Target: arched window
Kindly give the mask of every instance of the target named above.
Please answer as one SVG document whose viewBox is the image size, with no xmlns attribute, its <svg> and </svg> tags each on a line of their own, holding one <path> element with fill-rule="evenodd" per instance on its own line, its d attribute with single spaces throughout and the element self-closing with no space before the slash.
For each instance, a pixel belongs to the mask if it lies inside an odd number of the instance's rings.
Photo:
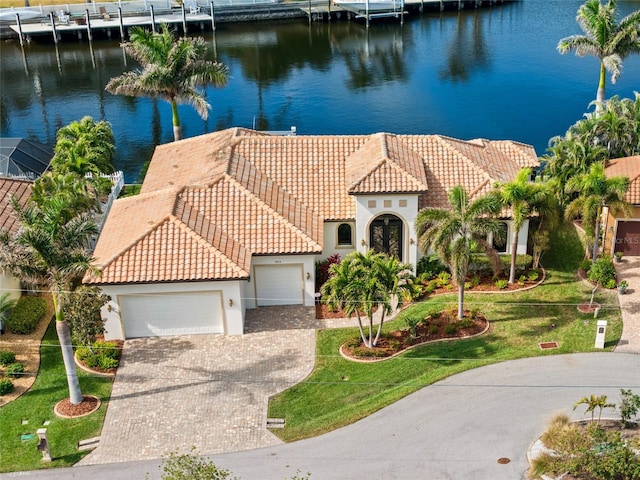
<svg viewBox="0 0 640 480">
<path fill-rule="evenodd" d="M 343 223 L 338 226 L 337 234 L 338 232 L 338 246 L 353 246 L 352 235 L 352 229 L 350 224 Z"/>
</svg>

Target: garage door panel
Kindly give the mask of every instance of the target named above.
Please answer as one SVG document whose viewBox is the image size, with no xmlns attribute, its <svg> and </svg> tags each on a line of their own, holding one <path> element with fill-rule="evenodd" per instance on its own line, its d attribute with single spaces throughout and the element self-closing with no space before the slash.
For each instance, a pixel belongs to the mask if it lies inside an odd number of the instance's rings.
<svg viewBox="0 0 640 480">
<path fill-rule="evenodd" d="M 174 335 L 216 333 L 223 333 L 221 293 L 217 290 L 207 292 L 190 292 L 170 294 L 124 295 L 118 296 L 126 338 Z"/>
<path fill-rule="evenodd" d="M 304 286 L 302 265 L 297 265 L 286 264 L 284 265 L 257 265 L 254 270 L 257 300 L 257 306 L 294 305 L 303 304 L 303 294 Z"/>
<path fill-rule="evenodd" d="M 640 256 L 640 221 L 619 221 L 617 227 L 615 252 L 621 252 L 627 256 Z"/>
</svg>

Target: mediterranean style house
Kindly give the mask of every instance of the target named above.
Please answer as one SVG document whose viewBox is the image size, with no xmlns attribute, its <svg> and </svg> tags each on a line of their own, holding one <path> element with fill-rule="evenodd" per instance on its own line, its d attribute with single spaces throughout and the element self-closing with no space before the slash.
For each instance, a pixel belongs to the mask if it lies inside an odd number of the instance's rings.
<svg viewBox="0 0 640 480">
<path fill-rule="evenodd" d="M 106 339 L 201 333 L 243 334 L 245 310 L 272 305 L 315 305 L 315 262 L 336 253 L 344 255 L 372 248 L 395 256 L 414 266 L 420 258 L 413 226 L 418 211 L 425 207 L 448 207 L 447 191 L 455 185 L 463 185 L 473 197 L 491 190 L 495 182 L 511 181 L 522 167 L 537 167 L 538 161 L 533 147 L 512 141 L 460 140 L 437 135 L 402 135 L 386 134 L 331 136 L 281 136 L 239 128 L 234 128 L 156 147 L 139 196 L 115 200 L 94 252 L 101 275 L 85 278 L 86 283 L 100 286 L 112 299 L 102 312 L 106 320 Z M 527 225 L 519 232 L 518 253 L 526 253 Z M 498 247 L 508 254 L 508 242 Z M 511 224 L 505 219 L 505 230 L 508 235 Z"/>
<path fill-rule="evenodd" d="M 621 212 L 616 212 L 606 208 L 606 221 L 604 233 L 603 250 L 606 254 L 612 255 L 616 252 L 621 252 L 626 256 L 640 256 L 640 155 L 611 160 L 605 170 L 606 177 L 625 176 L 630 179 L 630 185 L 624 199 L 632 205 L 632 215 L 626 219 Z"/>
</svg>

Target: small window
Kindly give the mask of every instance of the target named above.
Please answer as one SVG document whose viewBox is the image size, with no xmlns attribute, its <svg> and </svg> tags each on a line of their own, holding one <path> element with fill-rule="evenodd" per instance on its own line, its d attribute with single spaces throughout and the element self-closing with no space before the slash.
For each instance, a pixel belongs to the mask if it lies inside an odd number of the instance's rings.
<svg viewBox="0 0 640 480">
<path fill-rule="evenodd" d="M 338 246 L 349 246 L 353 245 L 352 236 L 352 230 L 351 225 L 345 223 L 338 225 Z"/>
<path fill-rule="evenodd" d="M 494 235 L 492 242 L 493 248 L 499 253 L 507 253 L 508 231 L 508 225 L 504 222 L 500 222 L 500 227 L 502 231 L 502 234 L 498 236 Z"/>
</svg>

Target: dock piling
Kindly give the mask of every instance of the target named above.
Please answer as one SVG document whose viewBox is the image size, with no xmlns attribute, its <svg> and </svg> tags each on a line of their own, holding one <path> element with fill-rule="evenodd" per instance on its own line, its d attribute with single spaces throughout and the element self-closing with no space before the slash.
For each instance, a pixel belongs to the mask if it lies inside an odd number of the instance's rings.
<svg viewBox="0 0 640 480">
<path fill-rule="evenodd" d="M 187 35 L 187 28 L 186 11 L 184 2 L 182 2 L 181 5 L 181 9 L 183 26 L 183 30 L 184 34 L 183 35 L 185 38 Z"/>
<path fill-rule="evenodd" d="M 90 43 L 92 40 L 92 32 L 91 27 L 90 14 L 88 9 L 85 10 L 85 15 L 87 31 L 88 39 Z"/>
<path fill-rule="evenodd" d="M 20 17 L 19 13 L 16 13 L 16 20 L 18 29 L 20 44 L 22 46 L 24 46 L 24 37 L 21 24 Z"/>
<path fill-rule="evenodd" d="M 125 38 L 124 24 L 123 21 L 122 14 L 122 10 L 121 6 L 118 6 L 118 10 L 119 24 L 120 29 L 121 41 L 124 42 Z"/>
<path fill-rule="evenodd" d="M 155 17 L 153 5 L 150 5 L 149 8 L 150 9 L 151 21 L 152 32 L 155 33 L 156 33 Z"/>
<path fill-rule="evenodd" d="M 52 27 L 52 33 L 54 42 L 57 46 L 58 40 L 57 31 L 53 12 L 50 12 L 49 15 L 50 20 Z"/>
<path fill-rule="evenodd" d="M 215 19 L 214 2 L 212 1 L 210 1 L 211 17 L 212 29 L 215 33 L 216 28 L 215 23 Z"/>
</svg>

